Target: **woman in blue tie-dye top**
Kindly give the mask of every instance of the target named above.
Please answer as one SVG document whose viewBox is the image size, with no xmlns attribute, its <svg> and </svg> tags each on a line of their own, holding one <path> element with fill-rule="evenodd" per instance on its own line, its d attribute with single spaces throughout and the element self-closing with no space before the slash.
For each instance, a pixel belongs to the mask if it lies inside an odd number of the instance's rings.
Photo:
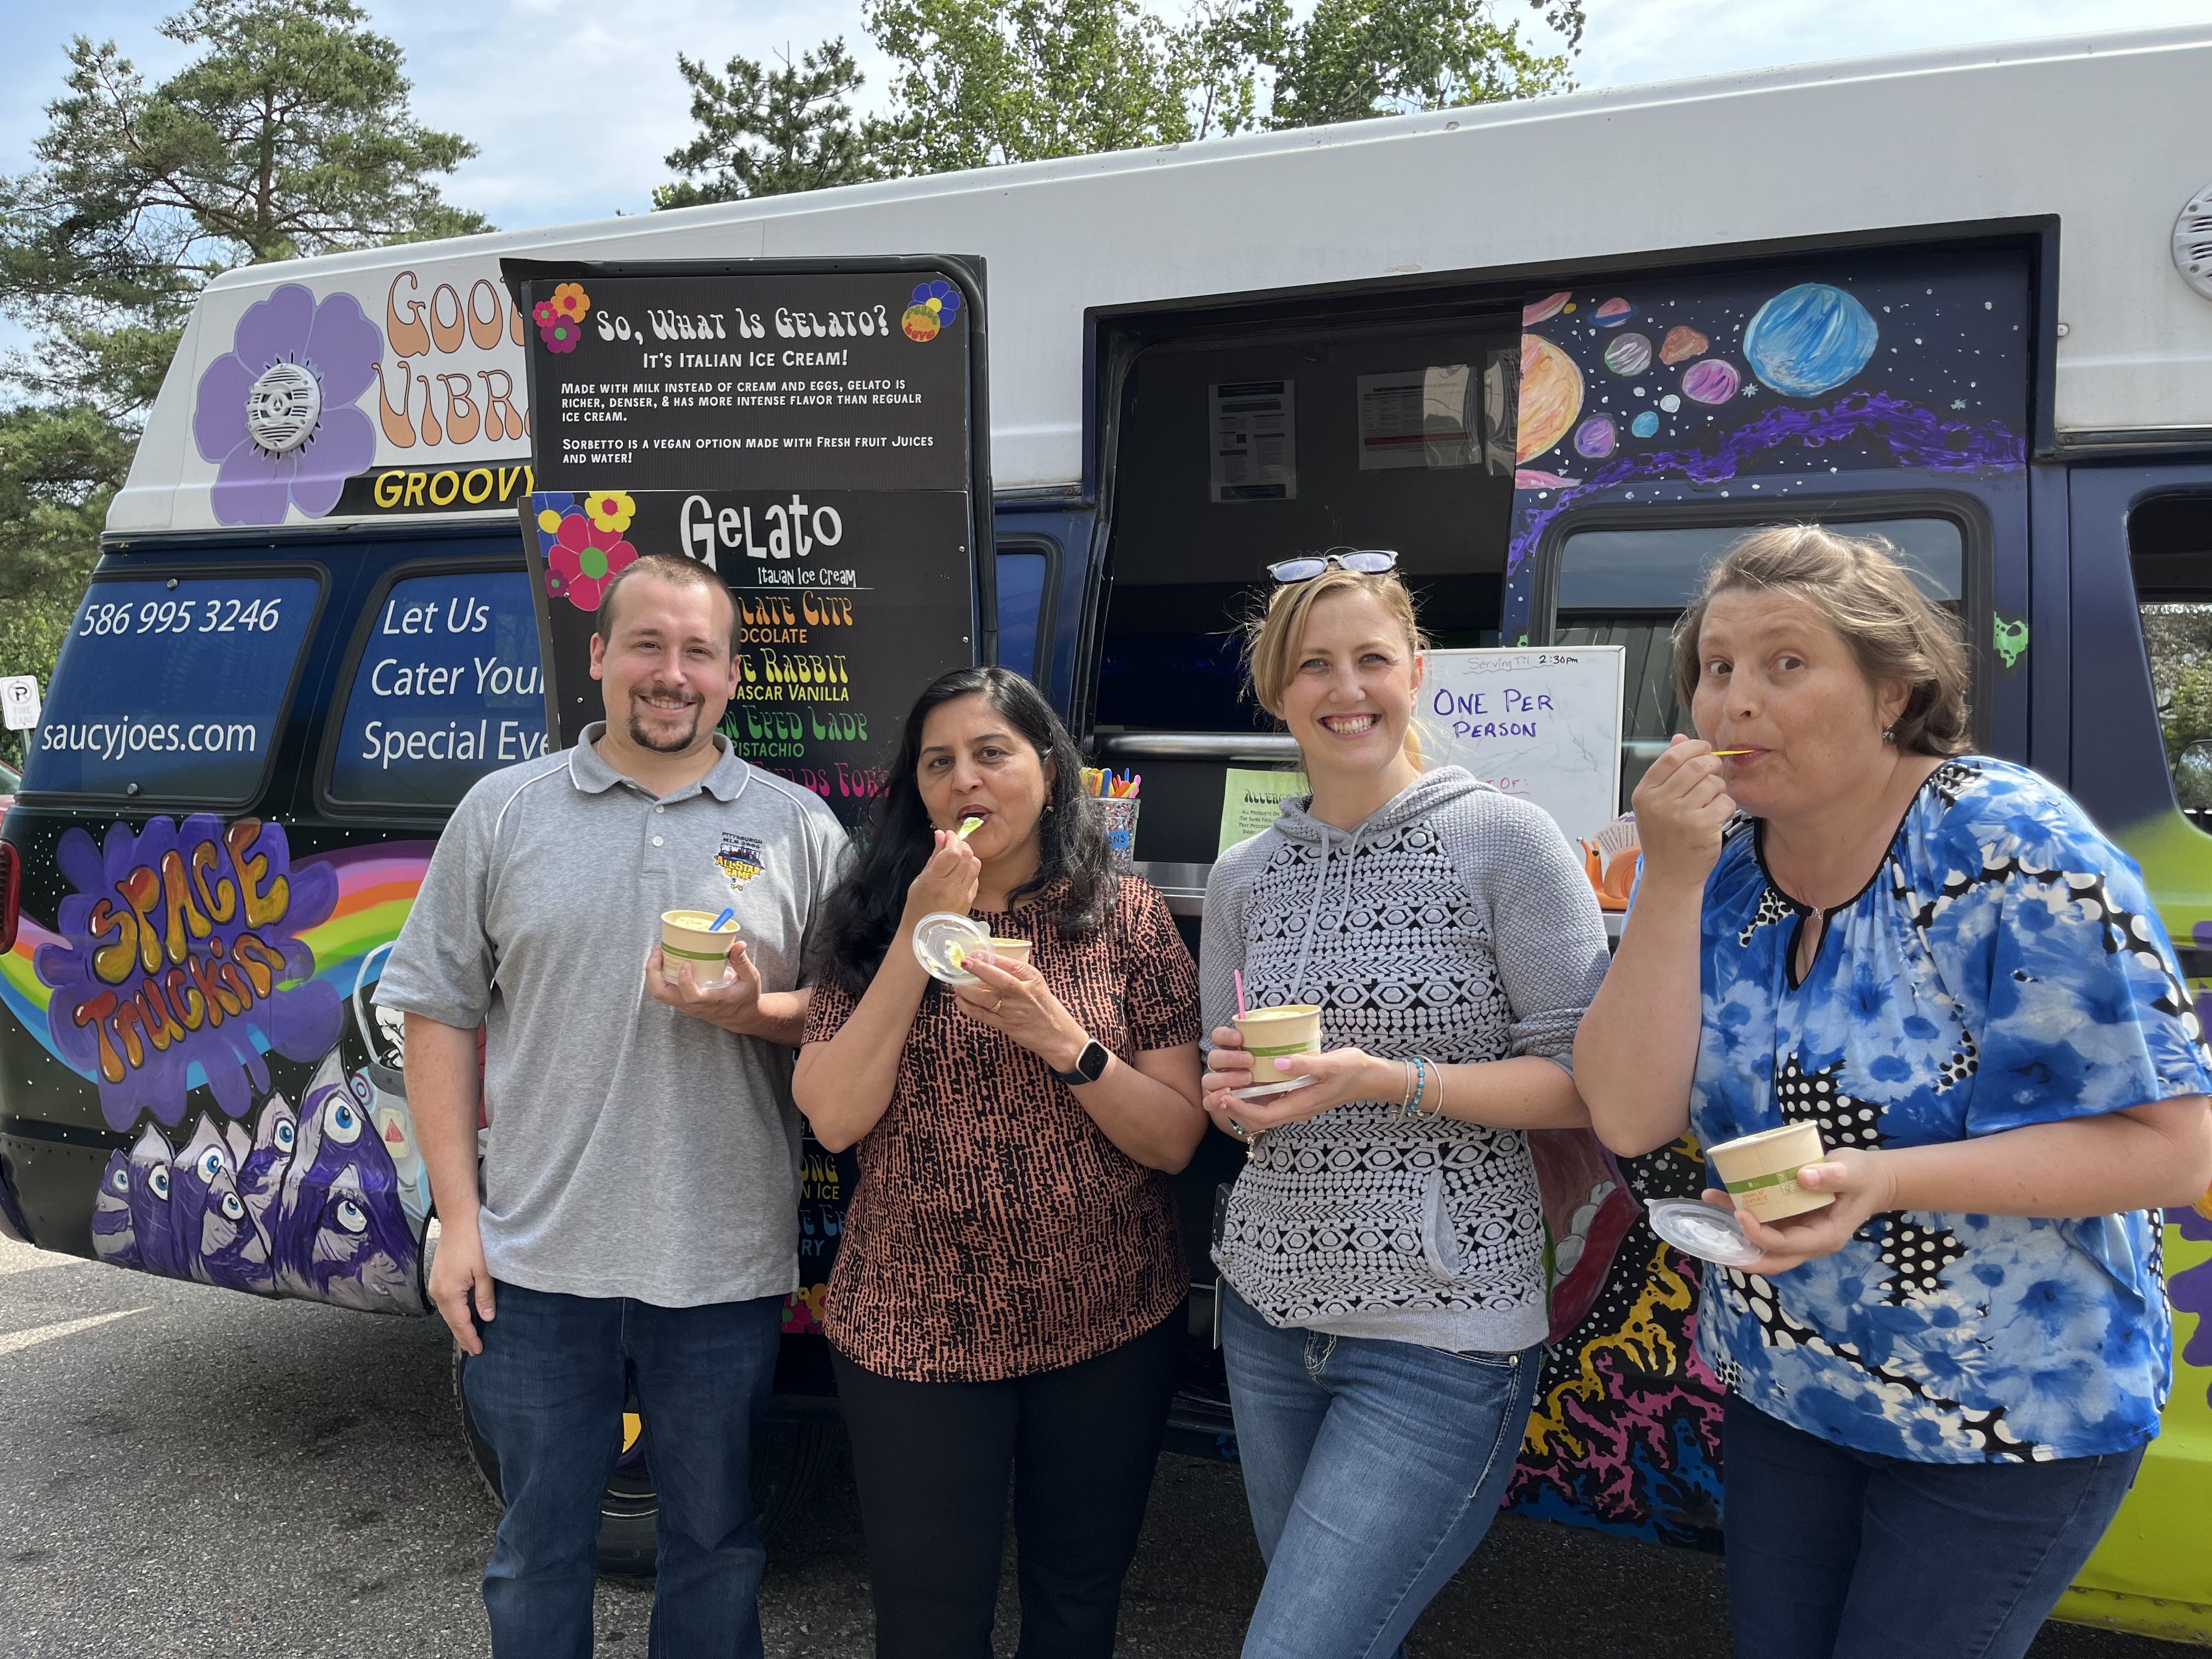
<svg viewBox="0 0 2212 1659">
<path fill-rule="evenodd" d="M 2020 1656 L 2113 1516 L 2156 1427 L 2171 1378 L 2171 1328 L 2159 1262 L 2160 1206 L 2190 1203 L 2212 1182 L 2212 1080 L 2191 996 L 2135 867 L 2062 792 L 2022 767 L 1966 754 L 1968 660 L 1953 627 L 1884 546 L 1806 527 L 1758 532 L 1725 555 L 1676 630 L 1676 683 L 1698 732 L 1657 760 L 1635 793 L 1644 870 L 1614 966 L 1579 1030 L 1575 1073 L 1599 1134 L 1619 1153 L 1644 1153 L 1692 1129 L 1705 1146 L 1790 1122 L 1818 1121 L 1828 1154 L 1799 1177 L 1832 1205 L 1771 1226 L 1739 1212 L 1743 1232 L 1766 1254 L 1747 1269 L 1707 1268 L 1698 1350 L 1728 1389 L 1723 1446 L 1730 1608 L 1739 1650 L 1781 1659 Z"/>
</svg>

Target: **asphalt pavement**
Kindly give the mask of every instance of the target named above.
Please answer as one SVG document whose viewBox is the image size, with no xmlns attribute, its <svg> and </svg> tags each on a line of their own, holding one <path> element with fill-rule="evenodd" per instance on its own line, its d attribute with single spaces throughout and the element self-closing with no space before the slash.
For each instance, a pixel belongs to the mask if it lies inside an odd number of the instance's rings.
<svg viewBox="0 0 2212 1659">
<path fill-rule="evenodd" d="M 497 1513 L 466 1457 L 453 1413 L 443 1328 L 159 1280 L 0 1242 L 0 1656 L 11 1659 L 176 1656 L 390 1656 L 483 1655 L 489 1646 L 476 1584 Z M 1720 1565 L 1714 1558 L 1506 1517 L 1431 1609 L 1409 1644 L 1415 1659 L 1713 1659 L 1727 1650 Z M 1234 1468 L 1170 1455 L 1162 1460 L 1146 1531 L 1127 1589 L 1120 1652 L 1148 1659 L 1231 1659 L 1261 1577 Z M 871 1653 L 872 1627 L 850 1472 L 839 1462 L 808 1508 L 772 1542 L 762 1607 L 769 1655 L 860 1659 Z M 2035 1644 L 2033 1659 L 2176 1659 L 2201 1650 L 2056 1624 Z M 650 1587 L 603 1579 L 599 1597 L 599 1652 L 644 1655 Z M 999 1652 L 1012 1654 L 1015 1624 L 1010 1595 L 1001 1606 Z"/>
</svg>

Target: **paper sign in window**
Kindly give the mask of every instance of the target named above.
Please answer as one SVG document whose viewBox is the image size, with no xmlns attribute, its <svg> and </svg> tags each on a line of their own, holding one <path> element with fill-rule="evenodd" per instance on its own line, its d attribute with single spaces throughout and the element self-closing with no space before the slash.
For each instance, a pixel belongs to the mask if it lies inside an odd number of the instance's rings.
<svg viewBox="0 0 2212 1659">
<path fill-rule="evenodd" d="M 1476 465 L 1481 458 L 1475 423 L 1479 415 L 1469 397 L 1475 386 L 1468 365 L 1460 364 L 1358 377 L 1359 470 L 1462 468 Z"/>
</svg>

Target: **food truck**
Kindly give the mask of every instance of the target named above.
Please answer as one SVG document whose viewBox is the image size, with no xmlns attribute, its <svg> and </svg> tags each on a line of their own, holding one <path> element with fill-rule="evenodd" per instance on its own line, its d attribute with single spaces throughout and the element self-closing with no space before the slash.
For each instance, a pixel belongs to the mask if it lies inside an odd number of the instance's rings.
<svg viewBox="0 0 2212 1659">
<path fill-rule="evenodd" d="M 994 513 L 958 645 L 1034 677 L 1098 763 L 1144 773 L 1134 854 L 1193 934 L 1230 797 L 1295 753 L 1241 693 L 1231 629 L 1269 560 L 1335 544 L 1396 548 L 1439 646 L 1621 647 L 1620 798 L 1680 723 L 1665 639 L 1706 560 L 1750 526 L 1811 520 L 1887 535 L 1959 618 L 1974 654 L 1976 744 L 2064 784 L 2142 866 L 2192 980 L 2212 977 L 2212 729 L 2191 725 L 2212 637 L 2212 162 L 2199 139 L 2212 30 L 2189 28 L 1820 64 L 1005 167 L 252 267 L 215 279 L 198 301 L 120 494 L 0 838 L 0 1228 L 42 1246 L 222 1288 L 419 1317 L 434 1224 L 409 1118 L 401 1034 L 372 994 L 446 814 L 474 779 L 548 744 L 543 611 L 596 592 L 589 545 L 550 596 L 524 562 L 534 418 L 524 356 L 538 327 L 502 279 L 501 261 L 806 261 L 938 255 L 976 275 L 898 349 L 988 317 L 988 396 L 974 403 Z M 1644 1203 L 1704 1184 L 1691 1145 L 1618 1161 L 1568 1137 L 1545 1169 L 1555 1332 L 1508 1507 L 1645 1539 L 1711 1547 L 1724 1498 L 1717 1383 L 1692 1355 L 1696 1273 L 1644 1224 Z M 2062 1616 L 2212 1643 L 2212 1212 L 2211 1202 L 2167 1212 L 2163 1243 L 2179 1350 L 2162 1437 Z M 768 1507 L 797 1501 L 835 1413 L 817 1317 L 853 1166 L 810 1146 L 804 1166 L 801 1289 L 789 1302 Z M 837 709 L 764 694 L 732 710 L 737 750 L 861 818 L 905 702 Z M 1232 1455 L 1203 1243 L 1212 1190 L 1239 1152 L 1215 1137 L 1181 1182 L 1195 1287 L 1176 1444 Z M 816 339 L 767 320 L 747 395 L 795 398 L 851 392 Z M 651 1469 L 633 1444 L 607 1497 L 606 1559 L 650 1559 Z M 788 647 L 837 624 L 803 593 L 746 620 Z"/>
</svg>

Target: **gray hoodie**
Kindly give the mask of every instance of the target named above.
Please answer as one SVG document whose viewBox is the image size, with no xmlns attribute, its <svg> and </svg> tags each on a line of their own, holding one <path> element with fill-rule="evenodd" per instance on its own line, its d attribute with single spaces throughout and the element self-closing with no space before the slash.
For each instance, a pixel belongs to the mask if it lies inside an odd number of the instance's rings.
<svg viewBox="0 0 2212 1659">
<path fill-rule="evenodd" d="M 1289 800 L 1274 827 L 1224 852 L 1213 869 L 1205 908 L 1200 978 L 1205 1029 L 1228 1024 L 1236 1007 L 1232 972 L 1241 969 L 1249 1004 L 1320 1003 L 1325 1047 L 1451 1064 L 1536 1054 L 1568 1068 L 1577 1027 L 1607 966 L 1607 940 L 1594 891 L 1550 816 L 1451 767 L 1423 775 L 1353 830 L 1336 830 L 1308 815 L 1309 798 Z M 1214 1259 L 1231 1286 L 1272 1323 L 1467 1352 L 1522 1350 L 1547 1336 L 1545 1237 L 1537 1182 L 1525 1133 L 1434 1116 L 1407 1119 L 1397 1099 L 1351 1103 L 1267 1133 L 1237 1183 Z"/>
</svg>

